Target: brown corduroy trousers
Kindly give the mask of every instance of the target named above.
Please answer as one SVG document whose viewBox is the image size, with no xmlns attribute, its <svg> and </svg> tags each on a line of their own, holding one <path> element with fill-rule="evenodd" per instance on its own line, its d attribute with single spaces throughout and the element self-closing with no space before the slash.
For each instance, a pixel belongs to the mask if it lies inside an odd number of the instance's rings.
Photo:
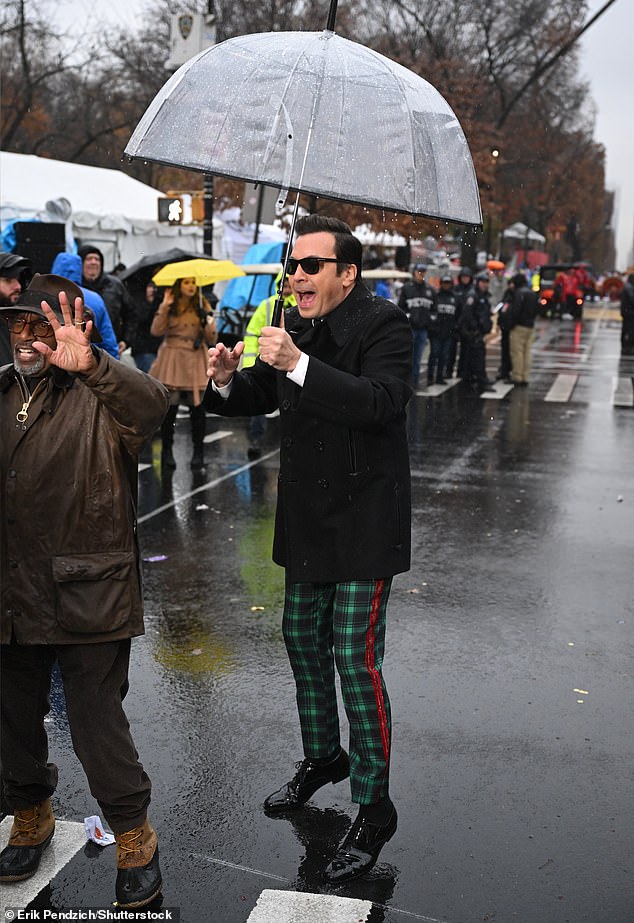
<svg viewBox="0 0 634 923">
<path fill-rule="evenodd" d="M 141 825 L 145 819 L 151 791 L 150 780 L 139 761 L 122 703 L 128 690 L 130 643 L 128 639 L 114 642 L 56 646 L 7 644 L 0 647 L 1 700 L 0 752 L 6 800 L 13 809 L 22 809 L 51 797 L 57 786 L 58 768 L 48 761 L 48 741 L 44 720 L 50 709 L 51 678 L 54 664 L 58 663 L 63 682 L 69 726 L 74 750 L 83 767 L 92 794 L 99 804 L 103 817 L 114 833 L 121 833 Z"/>
</svg>

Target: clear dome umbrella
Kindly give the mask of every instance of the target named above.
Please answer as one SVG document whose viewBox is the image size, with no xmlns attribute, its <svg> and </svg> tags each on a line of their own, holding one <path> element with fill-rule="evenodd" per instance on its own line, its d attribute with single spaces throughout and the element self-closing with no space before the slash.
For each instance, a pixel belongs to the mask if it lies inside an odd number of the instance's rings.
<svg viewBox="0 0 634 923">
<path fill-rule="evenodd" d="M 328 29 L 322 32 L 269 32 L 235 37 L 201 52 L 180 68 L 161 89 L 141 119 L 126 148 L 127 156 L 276 187 L 283 203 L 289 190 L 357 203 L 381 209 L 475 225 L 482 223 L 476 176 L 466 139 L 456 116 L 441 94 L 426 80 L 370 48 L 338 36 L 332 31 L 337 3 L 333 0 Z M 299 199 L 297 195 L 291 230 L 292 237 Z"/>
</svg>

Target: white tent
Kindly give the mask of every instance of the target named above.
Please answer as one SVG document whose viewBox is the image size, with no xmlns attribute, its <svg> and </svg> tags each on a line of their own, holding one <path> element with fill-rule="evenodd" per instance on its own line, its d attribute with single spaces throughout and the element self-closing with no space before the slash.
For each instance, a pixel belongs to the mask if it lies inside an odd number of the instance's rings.
<svg viewBox="0 0 634 923">
<path fill-rule="evenodd" d="M 176 245 L 202 254 L 202 228 L 194 225 L 169 225 L 157 221 L 158 199 L 163 193 L 130 177 L 119 170 L 94 167 L 23 154 L 0 152 L 0 222 L 3 229 L 8 221 L 38 218 L 45 221 L 59 221 L 65 219 L 64 208 L 71 213 L 68 222 L 70 234 L 83 242 L 95 244 L 103 251 L 106 268 L 112 268 L 119 260 L 128 266 L 146 254 Z M 223 258 L 223 223 L 214 218 L 213 256 Z"/>
<path fill-rule="evenodd" d="M 520 221 L 503 230 L 503 237 L 515 239 L 522 241 L 527 241 L 531 243 L 545 243 L 545 237 L 538 232 L 530 228 L 525 224 Z"/>
<path fill-rule="evenodd" d="M 217 213 L 224 226 L 224 247 L 227 258 L 240 265 L 244 262 L 245 255 L 254 242 L 256 228 L 254 223 L 244 225 L 242 221 L 242 213 L 240 208 L 233 206 Z M 268 224 L 259 224 L 257 237 L 259 243 L 267 243 L 286 242 L 287 234 L 282 228 Z"/>
<path fill-rule="evenodd" d="M 402 235 L 385 231 L 373 231 L 368 223 L 357 226 L 354 230 L 355 236 L 360 240 L 363 245 L 367 245 L 387 247 L 401 247 L 406 245 L 407 241 Z"/>
</svg>

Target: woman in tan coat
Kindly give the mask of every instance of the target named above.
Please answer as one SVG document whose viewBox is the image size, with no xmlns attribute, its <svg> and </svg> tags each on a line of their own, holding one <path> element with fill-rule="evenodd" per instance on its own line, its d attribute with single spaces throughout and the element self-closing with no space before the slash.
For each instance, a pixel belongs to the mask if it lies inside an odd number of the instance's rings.
<svg viewBox="0 0 634 923">
<path fill-rule="evenodd" d="M 204 467 L 205 412 L 201 404 L 207 383 L 206 367 L 207 363 L 207 349 L 215 344 L 217 339 L 216 327 L 210 303 L 200 294 L 194 278 L 183 278 L 167 289 L 152 322 L 151 335 L 164 337 L 157 356 L 148 373 L 167 386 L 170 392 L 170 406 L 162 426 L 162 468 L 174 468 L 176 464 L 172 451 L 175 421 L 179 403 L 188 406 L 190 413 L 193 452 L 190 464 L 192 468 Z"/>
</svg>

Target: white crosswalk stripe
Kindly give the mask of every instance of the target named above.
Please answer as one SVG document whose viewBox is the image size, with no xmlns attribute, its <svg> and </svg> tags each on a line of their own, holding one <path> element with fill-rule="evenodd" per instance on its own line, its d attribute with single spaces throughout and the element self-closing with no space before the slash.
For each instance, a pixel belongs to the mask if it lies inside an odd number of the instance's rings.
<svg viewBox="0 0 634 923">
<path fill-rule="evenodd" d="M 564 403 L 569 401 L 579 376 L 578 374 L 560 373 L 546 395 L 543 401 L 552 402 Z"/>
<path fill-rule="evenodd" d="M 439 384 L 428 385 L 426 389 L 416 392 L 416 396 L 427 397 L 436 397 L 444 393 L 456 385 L 460 383 L 460 379 L 448 379 L 443 385 Z"/>
<path fill-rule="evenodd" d="M 247 923 L 364 923 L 368 918 L 372 907 L 398 914 L 399 919 L 421 923 L 448 923 L 448 921 L 413 911 L 363 900 L 354 900 L 327 894 L 285 890 L 265 889 L 261 893 L 254 908 L 248 918 Z M 204 862 L 290 885 L 290 879 L 267 871 L 232 862 L 212 855 L 200 853 L 191 853 L 192 857 Z"/>
<path fill-rule="evenodd" d="M 555 377 L 543 401 L 550 403 L 568 403 L 572 400 L 575 390 L 580 378 L 580 372 L 574 371 L 559 372 L 546 366 L 541 366 L 538 371 L 542 374 L 551 372 Z M 630 376 L 612 376 L 612 390 L 610 403 L 616 407 L 634 407 L 634 378 Z M 492 390 L 483 392 L 478 396 L 483 400 L 501 400 L 516 388 L 514 384 L 501 381 L 495 381 Z M 459 379 L 452 379 L 443 385 L 430 385 L 424 390 L 417 391 L 416 396 L 422 398 L 438 398 L 452 388 L 461 383 Z M 596 386 L 592 392 L 596 400 L 598 394 Z M 584 372 L 595 371 L 585 367 Z"/>
<path fill-rule="evenodd" d="M 613 406 L 622 407 L 634 407 L 634 390 L 633 379 L 630 377 L 615 377 L 613 379 L 613 389 L 612 402 Z"/>
<path fill-rule="evenodd" d="M 512 383 L 508 383 L 501 381 L 496 381 L 493 385 L 493 390 L 489 391 L 485 391 L 480 394 L 480 399 L 493 400 L 502 400 L 509 392 L 513 390 L 514 386 Z"/>
<path fill-rule="evenodd" d="M 0 890 L 0 916 L 5 920 L 5 910 L 9 907 L 25 908 L 86 843 L 84 823 L 56 820 L 55 833 L 51 842 L 44 852 L 39 868 L 35 875 L 25 881 L 8 884 L 4 884 Z M 0 850 L 7 845 L 13 819 L 10 815 L 0 822 Z"/>
<path fill-rule="evenodd" d="M 204 438 L 204 443 L 208 444 L 214 442 L 232 435 L 232 431 L 219 430 L 218 432 L 207 434 Z"/>
<path fill-rule="evenodd" d="M 298 921 L 307 923 L 365 923 L 372 909 L 372 903 L 368 901 L 323 894 L 274 890 L 267 889 L 263 891 L 258 899 L 255 907 L 249 916 L 247 923 L 294 923 Z"/>
</svg>

